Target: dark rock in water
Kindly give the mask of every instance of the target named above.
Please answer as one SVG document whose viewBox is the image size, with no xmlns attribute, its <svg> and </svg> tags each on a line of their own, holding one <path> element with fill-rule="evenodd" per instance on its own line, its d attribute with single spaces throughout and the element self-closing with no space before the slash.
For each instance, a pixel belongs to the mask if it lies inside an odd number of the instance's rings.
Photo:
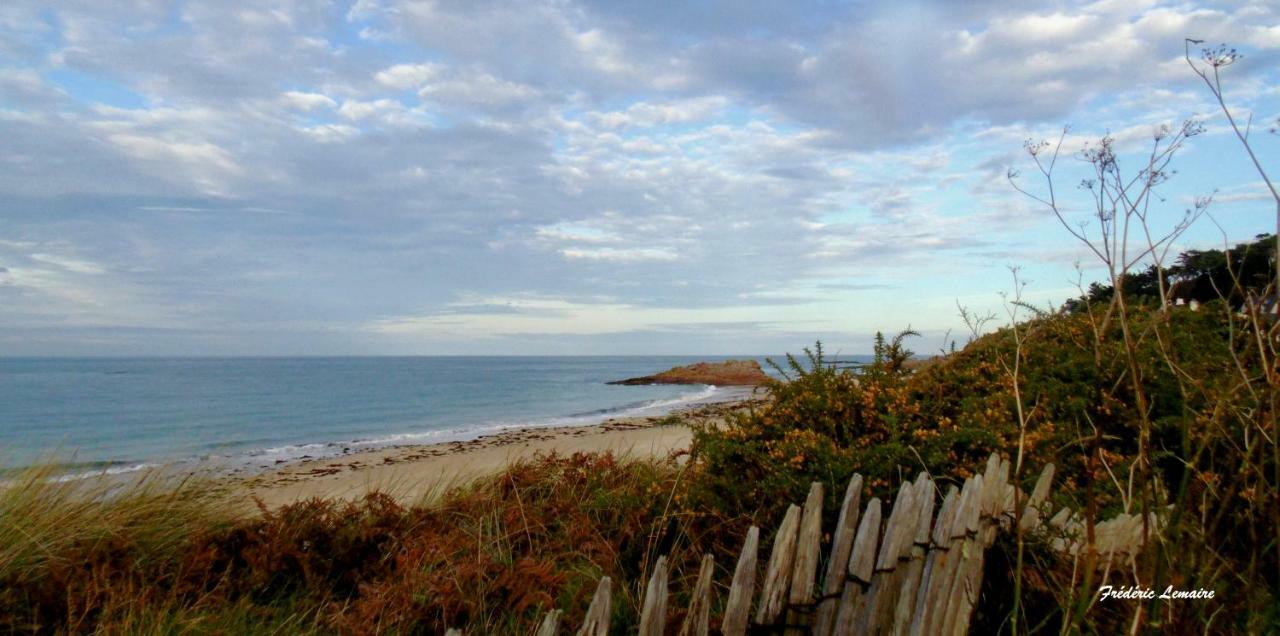
<svg viewBox="0 0 1280 636">
<path fill-rule="evenodd" d="M 704 362 L 675 368 L 653 375 L 610 382 L 607 384 L 616 385 L 683 384 L 704 384 L 720 386 L 755 386 L 765 384 L 769 379 L 755 360 L 730 360 L 725 362 L 710 363 Z"/>
</svg>

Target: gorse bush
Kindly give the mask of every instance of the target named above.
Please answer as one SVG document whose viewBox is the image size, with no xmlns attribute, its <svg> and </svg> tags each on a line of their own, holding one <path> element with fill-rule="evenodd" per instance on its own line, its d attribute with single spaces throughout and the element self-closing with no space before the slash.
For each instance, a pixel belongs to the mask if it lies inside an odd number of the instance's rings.
<svg viewBox="0 0 1280 636">
<path fill-rule="evenodd" d="M 857 372 L 839 368 L 825 359 L 820 343 L 805 352 L 804 362 L 788 355 L 786 368 L 776 365 L 784 379 L 769 384 L 771 400 L 762 407 L 734 416 L 724 426 L 706 425 L 695 428 L 691 454 L 693 458 L 689 500 L 693 505 L 727 514 L 744 514 L 760 520 L 773 518 L 791 502 L 803 499 L 812 480 L 841 485 L 857 471 L 866 475 L 871 492 L 885 497 L 904 475 L 914 475 L 922 467 L 939 468 L 967 460 L 978 461 L 997 446 L 998 437 L 981 430 L 964 430 L 935 422 L 924 425 L 919 416 L 919 404 L 911 400 L 910 352 L 902 344 L 914 332 L 906 331 L 889 340 L 877 335 L 874 359 Z M 840 489 L 828 487 L 828 495 L 833 509 Z"/>
</svg>

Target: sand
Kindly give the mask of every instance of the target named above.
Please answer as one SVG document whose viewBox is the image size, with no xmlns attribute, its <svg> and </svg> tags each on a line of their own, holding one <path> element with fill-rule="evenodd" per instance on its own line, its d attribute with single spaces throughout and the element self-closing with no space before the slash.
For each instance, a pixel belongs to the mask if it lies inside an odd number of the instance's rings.
<svg viewBox="0 0 1280 636">
<path fill-rule="evenodd" d="M 386 448 L 322 459 L 303 459 L 246 479 L 244 492 L 271 508 L 312 497 L 351 499 L 377 489 L 408 503 L 422 502 L 452 487 L 499 471 L 513 461 L 549 453 L 605 452 L 642 458 L 667 457 L 687 449 L 692 437 L 691 422 L 722 422 L 731 411 L 747 407 L 747 398 L 738 401 L 703 405 L 678 412 L 680 424 L 663 417 L 615 418 L 593 426 L 514 429 L 468 441 Z"/>
</svg>

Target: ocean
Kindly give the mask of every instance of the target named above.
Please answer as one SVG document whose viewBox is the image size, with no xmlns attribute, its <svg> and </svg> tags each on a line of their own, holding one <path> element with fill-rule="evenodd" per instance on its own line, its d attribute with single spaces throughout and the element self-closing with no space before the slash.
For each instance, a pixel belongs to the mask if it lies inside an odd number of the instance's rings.
<svg viewBox="0 0 1280 636">
<path fill-rule="evenodd" d="M 741 388 L 698 386 L 611 386 L 605 382 L 660 372 L 674 366 L 726 357 L 354 357 L 332 358 L 0 358 L 0 472 L 54 462 L 65 478 L 126 473 L 156 466 L 214 465 L 231 470 L 256 470 L 307 456 L 320 457 L 377 447 L 464 440 L 512 427 L 585 425 L 620 416 L 661 415 L 683 406 L 732 399 L 745 393 Z"/>
</svg>

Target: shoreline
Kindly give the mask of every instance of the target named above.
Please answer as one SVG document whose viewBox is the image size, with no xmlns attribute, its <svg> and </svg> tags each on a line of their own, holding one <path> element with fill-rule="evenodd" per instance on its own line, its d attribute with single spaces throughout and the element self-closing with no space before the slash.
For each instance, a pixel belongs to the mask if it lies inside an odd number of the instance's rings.
<svg viewBox="0 0 1280 636">
<path fill-rule="evenodd" d="M 724 400 L 689 404 L 662 414 L 617 417 L 586 425 L 517 427 L 464 440 L 381 447 L 322 458 L 299 458 L 248 476 L 228 476 L 227 483 L 233 493 L 244 496 L 255 508 L 259 501 L 269 509 L 311 498 L 353 499 L 376 489 L 409 504 L 428 499 L 448 489 L 497 472 L 515 461 L 549 453 L 605 452 L 649 458 L 662 457 L 687 448 L 693 436 L 688 423 L 722 422 L 732 413 L 765 399 L 754 390 L 745 390 Z M 679 422 L 663 423 L 675 417 Z"/>
<path fill-rule="evenodd" d="M 77 453 L 50 452 L 31 463 L 0 468 L 0 487 L 10 482 L 10 477 L 49 468 L 49 479 L 58 482 L 97 482 L 105 480 L 123 483 L 163 475 L 181 477 L 202 476 L 220 483 L 246 480 L 304 463 L 328 460 L 340 461 L 370 454 L 388 452 L 403 448 L 468 446 L 477 441 L 539 431 L 567 429 L 588 429 L 616 422 L 654 420 L 711 406 L 753 399 L 755 387 L 707 385 L 700 392 L 646 402 L 634 403 L 590 413 L 531 419 L 523 422 L 482 422 L 445 428 L 386 433 L 380 436 L 333 441 L 279 443 L 274 446 L 221 454 L 121 460 L 76 460 Z"/>
</svg>

